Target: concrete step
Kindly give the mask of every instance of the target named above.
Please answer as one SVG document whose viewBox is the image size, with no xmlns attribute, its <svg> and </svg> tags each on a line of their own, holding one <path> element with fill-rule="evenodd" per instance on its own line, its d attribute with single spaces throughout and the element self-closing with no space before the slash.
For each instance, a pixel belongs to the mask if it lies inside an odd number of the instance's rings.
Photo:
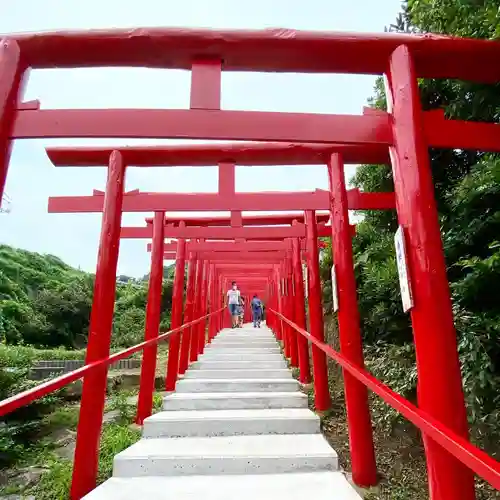
<svg viewBox="0 0 500 500">
<path fill-rule="evenodd" d="M 235 379 L 231 380 L 211 379 L 185 379 L 178 381 L 176 388 L 178 393 L 223 392 L 291 392 L 299 391 L 299 384 L 295 379 L 285 379 Z"/>
<path fill-rule="evenodd" d="M 237 352 L 240 351 L 244 354 L 247 353 L 281 353 L 280 347 L 276 344 L 272 346 L 262 346 L 250 347 L 250 345 L 245 343 L 240 344 L 222 344 L 218 345 L 208 344 L 206 347 L 206 352 L 214 350 L 221 351 Z"/>
<path fill-rule="evenodd" d="M 308 405 L 307 396 L 301 392 L 247 392 L 239 393 L 235 392 L 233 393 L 172 393 L 164 398 L 163 409 L 167 411 L 188 410 L 223 410 L 246 409 L 283 408 L 307 408 Z"/>
<path fill-rule="evenodd" d="M 208 350 L 198 358 L 200 362 L 209 361 L 222 361 L 226 360 L 231 361 L 237 360 L 246 361 L 278 361 L 276 360 L 284 361 L 284 356 L 280 353 L 268 353 L 254 352 L 248 353 L 236 352 L 229 352 L 226 350 Z"/>
<path fill-rule="evenodd" d="M 252 369 L 254 370 L 246 369 L 220 369 L 214 370 L 204 368 L 206 369 L 192 370 L 188 370 L 185 375 L 185 379 L 203 378 L 207 379 L 254 379 L 258 378 L 267 379 L 281 379 L 292 378 L 290 370 L 286 368 L 284 369 Z"/>
<path fill-rule="evenodd" d="M 268 340 L 256 339 L 233 339 L 229 340 L 225 339 L 215 340 L 211 343 L 207 344 L 206 348 L 222 348 L 226 347 L 245 348 L 279 348 L 279 344 L 273 339 Z"/>
<path fill-rule="evenodd" d="M 319 433 L 320 427 L 320 418 L 307 408 L 291 408 L 286 409 L 221 410 L 161 412 L 155 414 L 145 420 L 143 426 L 143 438 L 182 437 L 236 436 L 245 435 L 286 434 L 310 434 Z"/>
<path fill-rule="evenodd" d="M 85 497 L 84 500 L 182 500 L 203 498 L 205 500 L 276 500 L 303 500 L 309 498 L 316 500 L 360 500 L 361 498 L 350 485 L 341 472 L 323 471 L 319 472 L 297 472 L 286 474 L 272 474 L 262 475 L 254 474 L 244 475 L 194 476 L 111 478 Z"/>
<path fill-rule="evenodd" d="M 190 366 L 189 371 L 211 370 L 228 369 L 226 370 L 237 369 L 243 370 L 248 369 L 282 369 L 287 368 L 286 362 L 282 359 L 276 359 L 278 360 L 264 361 L 242 361 L 236 360 L 214 361 L 201 361 L 194 363 Z"/>
<path fill-rule="evenodd" d="M 216 437 L 153 439 L 142 439 L 117 455 L 114 460 L 113 475 L 118 477 L 159 476 L 253 474 L 266 474 L 328 470 L 338 470 L 338 457 L 322 435 L 318 434 Z"/>
</svg>

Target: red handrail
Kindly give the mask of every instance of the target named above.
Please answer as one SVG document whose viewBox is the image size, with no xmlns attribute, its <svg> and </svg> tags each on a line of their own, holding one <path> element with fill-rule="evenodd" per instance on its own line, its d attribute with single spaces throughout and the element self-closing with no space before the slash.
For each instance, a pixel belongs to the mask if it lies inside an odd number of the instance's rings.
<svg viewBox="0 0 500 500">
<path fill-rule="evenodd" d="M 316 338 L 274 309 L 269 309 L 275 315 L 313 343 L 328 356 L 339 364 L 358 380 L 380 397 L 391 406 L 460 461 L 498 490 L 500 490 L 500 463 L 437 420 L 411 403 L 365 370 L 351 363 L 341 354 L 328 345 Z"/>
<path fill-rule="evenodd" d="M 196 324 L 213 315 L 220 313 L 224 308 L 217 310 L 174 329 L 161 334 L 157 337 L 141 343 L 109 356 L 108 358 L 94 362 L 38 385 L 30 389 L 0 401 L 0 417 L 5 415 L 27 404 L 67 385 L 81 378 L 88 373 L 102 366 L 108 366 L 115 362 L 128 357 L 137 352 L 142 350 L 147 347 L 158 343 L 166 339 L 173 334 L 179 332 Z"/>
</svg>

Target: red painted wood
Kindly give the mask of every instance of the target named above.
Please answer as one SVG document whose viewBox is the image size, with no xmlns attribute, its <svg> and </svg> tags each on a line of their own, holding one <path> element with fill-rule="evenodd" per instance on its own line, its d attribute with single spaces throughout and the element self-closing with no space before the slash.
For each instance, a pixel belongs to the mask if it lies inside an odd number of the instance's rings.
<svg viewBox="0 0 500 500">
<path fill-rule="evenodd" d="M 164 236 L 163 232 L 164 228 L 163 220 L 164 216 L 164 212 L 156 212 L 154 217 L 153 228 L 153 239 L 151 257 L 151 265 L 149 281 L 148 296 L 146 307 L 145 332 L 145 340 L 149 340 L 158 336 L 159 332 L 161 313 L 163 270 L 163 254 Z M 142 425 L 145 418 L 151 416 L 153 405 L 153 397 L 155 386 L 155 379 L 157 352 L 157 344 L 154 344 L 143 350 L 141 367 L 140 386 L 138 397 L 138 401 L 136 419 L 137 424 Z"/>
<path fill-rule="evenodd" d="M 284 225 L 291 225 L 296 220 L 297 222 L 304 223 L 304 218 L 303 214 L 293 214 L 279 213 L 281 214 L 242 216 L 242 226 L 261 226 Z M 215 226 L 231 226 L 231 217 L 217 217 L 213 216 L 199 217 L 176 217 L 167 216 L 164 223 L 177 225 L 182 221 L 188 226 L 202 226 L 206 227 Z M 318 213 L 317 218 L 318 222 L 325 223 L 329 221 L 331 213 Z M 151 222 L 151 218 L 146 218 L 147 223 Z M 395 208 L 394 203 L 392 208 Z"/>
<path fill-rule="evenodd" d="M 188 266 L 188 275 L 186 295 L 186 301 L 184 315 L 184 323 L 188 323 L 194 320 L 194 305 L 196 277 L 197 258 L 195 252 L 190 252 Z M 189 365 L 189 357 L 192 332 L 192 328 L 188 328 L 182 333 L 179 367 L 179 374 L 181 375 L 185 373 Z"/>
<path fill-rule="evenodd" d="M 106 201 L 103 213 L 92 306 L 85 363 L 89 364 L 109 357 L 116 285 L 116 273 L 118 257 L 123 194 L 126 167 L 119 153 L 114 151 L 110 156 L 106 190 Z M 107 367 L 103 366 L 98 370 L 94 371 L 85 376 L 83 383 L 79 421 L 78 422 L 71 494 L 71 498 L 81 498 L 95 487 L 98 467 L 98 454 L 105 400 L 107 377 Z"/>
<path fill-rule="evenodd" d="M 232 210 L 255 211 L 325 210 L 329 210 L 329 196 L 328 191 L 318 189 L 312 192 L 239 193 L 222 197 L 216 193 L 205 194 L 199 193 L 180 194 L 176 193 L 140 193 L 124 197 L 124 212 L 173 211 L 228 211 Z M 104 196 L 99 195 L 91 196 L 65 196 L 49 197 L 48 209 L 49 213 L 102 212 Z M 349 209 L 354 210 L 379 209 L 394 209 L 394 193 L 363 193 L 356 190 L 349 190 L 348 195 L 350 199 Z"/>
<path fill-rule="evenodd" d="M 151 146 L 130 146 L 117 148 L 122 154 L 127 164 L 137 167 L 200 166 L 214 166 L 223 161 L 229 161 L 241 166 L 312 165 L 326 165 L 332 153 L 337 152 L 342 155 L 346 164 L 388 164 L 390 161 L 387 149 L 384 145 L 361 145 L 294 143 L 235 143 Z M 84 147 L 47 147 L 46 152 L 51 162 L 57 167 L 88 167 L 105 166 L 112 148 Z"/>
<path fill-rule="evenodd" d="M 171 325 L 173 329 L 177 328 L 182 324 L 183 316 L 184 294 L 185 271 L 186 249 L 186 241 L 180 238 L 177 243 L 177 248 L 174 279 L 172 300 Z M 181 334 L 179 333 L 171 337 L 169 341 L 169 352 L 167 364 L 166 385 L 166 392 L 174 391 L 179 371 Z"/>
<path fill-rule="evenodd" d="M 318 252 L 315 214 L 311 211 L 306 211 L 306 221 L 308 248 L 307 256 L 308 278 L 308 293 L 309 319 L 311 334 L 320 341 L 324 342 L 324 328 L 321 284 L 319 270 L 319 256 Z M 315 397 L 315 406 L 318 411 L 325 411 L 329 409 L 331 405 L 331 400 L 329 392 L 326 357 L 323 352 L 313 345 L 312 351 L 314 391 Z"/>
<path fill-rule="evenodd" d="M 0 42 L 0 201 L 3 197 L 6 182 L 11 150 L 11 137 L 17 110 L 20 106 L 18 104 L 22 94 L 22 83 L 25 67 L 22 61 L 20 49 L 17 43 L 13 40 L 2 39 Z"/>
<path fill-rule="evenodd" d="M 292 256 L 293 276 L 294 298 L 294 313 L 293 317 L 296 324 L 305 329 L 306 327 L 305 300 L 305 294 L 301 255 L 300 252 L 300 242 L 296 237 L 292 241 Z M 299 381 L 304 384 L 310 383 L 310 372 L 309 351 L 306 339 L 302 335 L 297 335 L 297 344 L 299 367 L 300 371 L 299 376 Z"/>
<path fill-rule="evenodd" d="M 203 272 L 204 262 L 197 253 L 197 259 L 195 280 L 193 304 L 193 319 L 197 319 L 201 314 L 201 299 L 203 283 Z M 199 328 L 194 326 L 191 330 L 191 339 L 189 361 L 194 363 L 198 358 L 199 334 Z"/>
<path fill-rule="evenodd" d="M 28 390 L 22 392 L 4 400 L 0 401 L 0 417 L 9 413 L 66 386 L 75 381 L 91 373 L 107 367 L 116 362 L 125 359 L 151 345 L 156 344 L 167 339 L 176 332 L 183 331 L 202 320 L 202 318 L 192 322 L 185 323 L 179 328 L 175 330 L 170 330 L 148 341 L 142 342 L 136 345 L 111 355 L 107 358 L 93 362 L 75 370 L 42 383 Z M 223 312 L 220 308 L 212 314 L 219 315 Z"/>
<path fill-rule="evenodd" d="M 275 240 L 280 240 L 290 237 L 305 237 L 305 229 L 303 225 L 298 225 L 294 227 L 290 226 L 286 227 L 273 226 L 267 227 L 201 227 L 191 227 L 179 228 L 165 227 L 164 232 L 166 238 L 184 238 L 188 239 L 195 238 L 201 238 L 223 240 L 231 240 L 237 238 Z M 142 239 L 151 237 L 151 227 L 122 227 L 121 232 L 121 238 L 140 238 Z"/>
<path fill-rule="evenodd" d="M 208 296 L 209 274 L 209 263 L 206 257 L 203 261 L 202 279 L 201 288 L 201 295 L 200 308 L 199 315 L 204 316 L 208 313 L 207 306 Z M 204 348 L 207 341 L 206 334 L 206 326 L 207 328 L 206 319 L 198 324 L 198 354 L 200 355 L 204 352 Z"/>
<path fill-rule="evenodd" d="M 194 61 L 203 56 L 217 57 L 224 61 L 224 71 L 352 73 L 367 74 L 381 74 L 386 70 L 388 58 L 399 45 L 406 44 L 415 55 L 416 76 L 424 78 L 452 78 L 494 83 L 500 80 L 500 69 L 484 65 L 484 61 L 500 59 L 500 45 L 494 41 L 451 37 L 426 33 L 422 35 L 387 33 L 312 32 L 283 28 L 259 30 L 214 30 L 195 28 L 128 28 L 122 29 L 17 34 L 12 36 L 19 44 L 28 64 L 34 68 L 128 66 L 180 69 L 190 70 Z"/>
<path fill-rule="evenodd" d="M 393 173 L 399 223 L 404 227 L 408 256 L 408 265 L 414 304 L 411 314 L 415 345 L 419 386 L 418 391 L 419 407 L 454 432 L 467 440 L 468 430 L 449 288 L 428 153 L 428 145 L 422 132 L 422 113 L 417 82 L 417 73 L 408 47 L 402 46 L 395 50 L 390 59 L 390 77 L 391 81 L 389 106 L 393 108 L 393 125 L 395 145 L 391 152 L 393 159 Z M 433 440 L 425 438 L 430 497 L 434 500 L 447 500 L 451 498 L 474 499 L 474 480 L 471 471 L 447 452 Z"/>
<path fill-rule="evenodd" d="M 485 479 L 496 489 L 500 491 L 500 463 L 478 448 L 474 446 L 465 438 L 456 433 L 436 419 L 395 392 L 368 372 L 351 362 L 330 346 L 319 340 L 287 318 L 280 315 L 276 309 L 271 312 L 279 317 L 293 327 L 301 335 L 324 352 L 328 357 L 332 359 L 391 406 L 399 412 L 451 455 L 456 457 L 479 476 Z"/>
<path fill-rule="evenodd" d="M 226 140 L 288 142 L 301 142 L 357 144 L 390 145 L 392 140 L 388 115 L 338 115 L 244 111 L 136 109 L 115 109 L 89 110 L 66 109 L 62 110 L 18 110 L 11 139 L 46 138 L 137 138 Z"/>
<path fill-rule="evenodd" d="M 354 268 L 351 229 L 350 230 L 344 167 L 341 156 L 333 153 L 328 170 L 331 194 L 332 232 L 332 261 L 335 266 L 337 286 L 338 304 L 337 318 L 341 353 L 354 364 L 364 369 L 363 352 Z M 378 482 L 367 388 L 353 377 L 349 372 L 344 371 L 344 389 L 346 405 L 353 481 L 359 486 L 374 486 Z"/>
<path fill-rule="evenodd" d="M 190 104 L 190 109 L 198 109 L 219 110 L 221 98 L 221 75 L 222 77 L 221 59 L 206 58 L 202 59 L 197 58 L 193 61 L 191 71 L 191 81 Z"/>
<path fill-rule="evenodd" d="M 293 273 L 292 250 L 292 242 L 290 238 L 287 242 L 287 249 L 284 263 L 286 274 L 286 298 L 288 314 L 288 317 L 294 317 L 294 294 Z M 290 354 L 290 363 L 292 367 L 299 367 L 298 358 L 297 334 L 294 329 L 288 326 L 288 336 L 290 344 L 289 352 Z"/>
</svg>

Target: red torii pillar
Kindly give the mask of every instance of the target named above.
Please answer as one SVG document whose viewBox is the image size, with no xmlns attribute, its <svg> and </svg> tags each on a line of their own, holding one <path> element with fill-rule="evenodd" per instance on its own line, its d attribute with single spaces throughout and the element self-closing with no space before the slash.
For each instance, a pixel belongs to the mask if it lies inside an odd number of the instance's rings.
<svg viewBox="0 0 500 500">
<path fill-rule="evenodd" d="M 182 324 L 184 296 L 185 267 L 186 247 L 186 243 L 185 239 L 179 239 L 177 243 L 177 251 L 175 269 L 171 318 L 171 329 L 179 328 Z M 180 352 L 181 334 L 185 334 L 185 332 L 180 332 L 170 337 L 169 346 L 169 351 L 167 365 L 166 381 L 165 384 L 167 392 L 174 391 L 180 367 Z"/>
<path fill-rule="evenodd" d="M 146 310 L 145 341 L 149 340 L 158 336 L 161 316 L 161 305 L 163 276 L 164 212 L 156 212 L 154 217 L 153 226 L 153 235 L 148 295 Z M 152 411 L 155 380 L 156 363 L 158 347 L 156 343 L 144 349 L 142 357 L 140 383 L 137 408 L 136 423 L 142 425 L 144 419 L 150 416 Z"/>
<path fill-rule="evenodd" d="M 319 271 L 319 258 L 317 242 L 317 231 L 314 211 L 306 211 L 307 244 L 308 290 L 309 316 L 311 335 L 324 342 L 324 329 L 321 285 Z M 313 344 L 312 349 L 314 380 L 315 404 L 316 408 L 319 412 L 328 410 L 331 404 L 331 400 L 329 392 L 326 354 Z"/>
<path fill-rule="evenodd" d="M 196 279 L 197 257 L 196 252 L 190 252 L 188 266 L 188 277 L 186 295 L 186 302 L 184 314 L 184 323 L 188 323 L 194 319 L 194 309 L 195 289 Z M 184 374 L 188 367 L 189 363 L 191 338 L 192 336 L 192 326 L 183 330 L 182 335 L 179 366 L 179 374 Z"/>
<path fill-rule="evenodd" d="M 335 271 L 332 275 L 332 280 L 336 278 L 338 295 L 338 310 L 337 314 L 340 346 L 340 351 L 350 362 L 364 369 L 363 350 L 355 279 L 351 232 L 349 218 L 343 161 L 339 154 L 333 154 L 328 167 L 328 174 L 331 194 L 332 246 L 332 263 Z M 367 388 L 344 369 L 343 374 L 353 480 L 357 485 L 372 486 L 377 483 L 377 472 Z M 336 284 L 332 283 L 332 291 Z"/>
<path fill-rule="evenodd" d="M 300 240 L 297 238 L 292 239 L 292 258 L 294 286 L 294 321 L 301 328 L 306 329 L 305 297 L 300 244 Z M 299 366 L 300 371 L 299 380 L 301 383 L 306 384 L 310 382 L 310 367 L 308 341 L 301 335 L 297 333 L 297 346 Z"/>
<path fill-rule="evenodd" d="M 87 364 L 109 357 L 116 285 L 116 273 L 119 249 L 122 208 L 126 165 L 118 151 L 113 151 L 110 156 L 100 239 L 88 338 L 85 362 Z M 81 498 L 94 488 L 97 476 L 99 448 L 107 384 L 107 365 L 84 376 L 74 459 L 73 478 L 71 489 L 71 498 Z"/>
<path fill-rule="evenodd" d="M 388 108 L 392 115 L 392 129 L 394 146 L 390 148 L 398 218 L 407 239 L 408 263 L 411 279 L 414 304 L 410 311 L 415 342 L 418 377 L 418 402 L 421 409 L 463 438 L 468 440 L 468 427 L 450 293 L 428 153 L 428 143 L 423 130 L 423 114 L 420 101 L 417 78 L 413 57 L 407 45 L 401 45 L 390 55 L 387 91 Z M 424 433 L 430 494 L 431 500 L 448 500 L 452 498 L 474 499 L 474 477 L 472 471 Z"/>
</svg>

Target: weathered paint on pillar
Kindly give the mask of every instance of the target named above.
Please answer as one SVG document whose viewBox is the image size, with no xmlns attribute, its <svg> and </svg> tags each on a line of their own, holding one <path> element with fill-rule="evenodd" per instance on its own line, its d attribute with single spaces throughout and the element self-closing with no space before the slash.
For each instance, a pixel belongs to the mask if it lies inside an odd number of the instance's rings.
<svg viewBox="0 0 500 500">
<path fill-rule="evenodd" d="M 316 219 L 314 211 L 305 211 L 307 240 L 308 290 L 309 316 L 310 326 L 310 333 L 320 341 L 324 341 L 324 328 L 321 284 L 319 270 L 319 260 Z M 312 349 L 314 387 L 315 397 L 315 406 L 318 411 L 325 411 L 329 409 L 331 405 L 331 401 L 328 384 L 328 378 L 326 354 L 313 344 Z"/>
<path fill-rule="evenodd" d="M 193 319 L 193 312 L 196 274 L 197 262 L 197 257 L 195 252 L 190 252 L 188 267 L 188 276 L 186 298 L 186 303 L 184 315 L 184 323 L 190 323 Z M 192 333 L 192 327 L 184 329 L 181 333 L 181 348 L 179 366 L 179 374 L 184 374 L 189 366 L 189 356 Z"/>
<path fill-rule="evenodd" d="M 302 268 L 300 239 L 294 238 L 292 241 L 292 258 L 295 295 L 294 296 L 294 322 L 303 329 L 307 329 L 306 321 L 305 304 L 304 284 Z M 299 334 L 297 336 L 297 347 L 300 373 L 299 377 L 299 381 L 304 384 L 308 384 L 311 380 L 308 342 L 306 338 Z"/>
<path fill-rule="evenodd" d="M 411 316 L 415 343 L 418 380 L 418 402 L 421 409 L 464 438 L 468 439 L 468 428 L 449 288 L 427 145 L 424 135 L 423 118 L 415 69 L 413 59 L 407 46 L 401 45 L 391 54 L 389 72 L 390 83 L 387 94 L 389 98 L 388 106 L 393 118 L 392 123 L 394 147 L 390 149 L 399 224 L 403 227 L 406 240 L 409 271 L 414 304 L 411 310 Z M 475 498 L 473 472 L 431 439 L 424 437 L 431 500 L 448 500 L 452 498 L 470 500 Z"/>
<path fill-rule="evenodd" d="M 4 39 L 0 41 L 0 200 L 2 200 L 4 192 L 7 176 L 12 146 L 11 135 L 13 129 L 18 103 L 21 99 L 23 87 L 23 75 L 26 68 L 22 61 L 22 57 L 18 43 L 14 40 L 10 39 Z"/>
<path fill-rule="evenodd" d="M 349 218 L 343 161 L 339 154 L 332 154 L 328 169 L 331 198 L 332 242 L 332 261 L 335 267 L 338 299 L 338 309 L 337 313 L 340 347 L 341 352 L 350 362 L 364 369 L 364 362 L 354 267 L 351 232 Z M 344 389 L 346 405 L 353 481 L 359 486 L 374 486 L 377 482 L 377 473 L 367 388 L 344 369 Z"/>
<path fill-rule="evenodd" d="M 185 274 L 186 244 L 185 239 L 178 239 L 177 244 L 175 271 L 173 289 L 171 320 L 171 329 L 179 328 L 182 324 L 183 312 Z M 174 391 L 180 366 L 180 350 L 181 336 L 183 332 L 180 332 L 171 336 L 169 342 L 169 348 L 167 365 L 166 384 L 166 391 Z"/>
<path fill-rule="evenodd" d="M 145 326 L 145 341 L 149 340 L 158 336 L 161 317 L 162 288 L 163 276 L 164 230 L 164 212 L 155 212 L 153 223 L 153 232 L 151 258 L 151 264 L 146 311 Z M 144 419 L 150 416 L 152 412 L 155 381 L 156 362 L 158 346 L 159 345 L 155 344 L 144 349 L 142 357 L 141 371 L 136 420 L 137 424 L 142 425 Z"/>
<path fill-rule="evenodd" d="M 116 274 L 119 250 L 123 195 L 126 166 L 119 151 L 113 151 L 110 156 L 100 238 L 94 287 L 93 302 L 90 320 L 88 340 L 85 362 L 87 364 L 109 357 L 116 286 Z M 80 499 L 95 487 L 98 467 L 98 458 L 107 382 L 107 365 L 84 376 L 74 459 L 73 477 L 71 491 L 71 499 Z"/>
</svg>

